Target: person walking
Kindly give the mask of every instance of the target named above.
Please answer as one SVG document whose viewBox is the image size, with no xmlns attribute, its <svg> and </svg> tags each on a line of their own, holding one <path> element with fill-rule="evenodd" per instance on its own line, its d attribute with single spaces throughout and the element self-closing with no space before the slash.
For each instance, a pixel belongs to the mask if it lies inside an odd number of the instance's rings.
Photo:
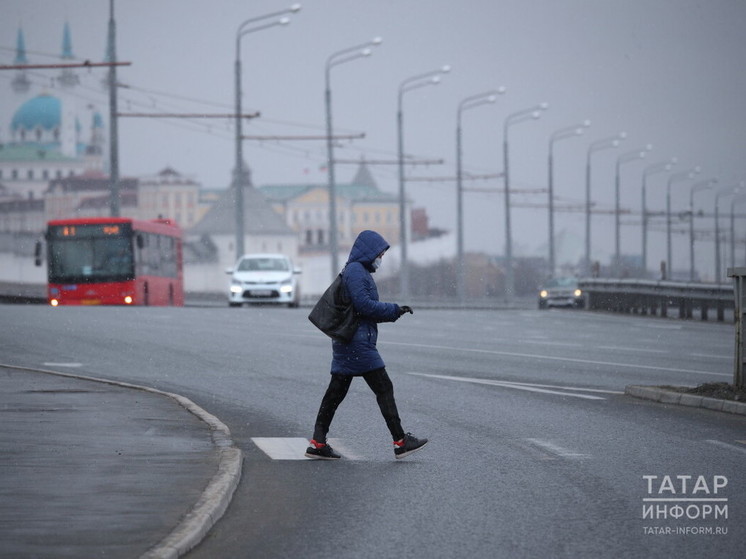
<svg viewBox="0 0 746 559">
<path fill-rule="evenodd" d="M 355 311 L 359 317 L 359 326 L 350 343 L 332 340 L 331 380 L 322 400 L 316 419 L 313 436 L 305 454 L 307 458 L 333 460 L 341 457 L 327 442 L 327 435 L 336 411 L 346 395 L 354 377 L 361 376 L 375 394 L 378 405 L 393 439 L 395 458 L 399 459 L 419 450 L 429 441 L 425 438 L 419 439 L 403 430 L 394 395 L 393 385 L 386 371 L 384 362 L 376 347 L 379 322 L 394 322 L 406 313 L 414 314 L 411 307 L 380 301 L 376 285 L 371 275 L 381 266 L 382 258 L 390 246 L 379 233 L 366 229 L 358 235 L 350 252 L 349 258 L 342 272 L 344 285 L 350 297 Z"/>
</svg>

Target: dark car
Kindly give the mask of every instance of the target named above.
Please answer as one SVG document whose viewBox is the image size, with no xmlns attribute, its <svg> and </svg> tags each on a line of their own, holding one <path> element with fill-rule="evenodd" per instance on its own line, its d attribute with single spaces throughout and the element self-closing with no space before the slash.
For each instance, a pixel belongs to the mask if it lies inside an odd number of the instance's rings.
<svg viewBox="0 0 746 559">
<path fill-rule="evenodd" d="M 585 303 L 583 291 L 578 287 L 578 279 L 570 277 L 562 277 L 549 280 L 539 291 L 538 305 L 539 309 L 545 309 L 551 307 L 568 307 L 583 308 Z"/>
</svg>

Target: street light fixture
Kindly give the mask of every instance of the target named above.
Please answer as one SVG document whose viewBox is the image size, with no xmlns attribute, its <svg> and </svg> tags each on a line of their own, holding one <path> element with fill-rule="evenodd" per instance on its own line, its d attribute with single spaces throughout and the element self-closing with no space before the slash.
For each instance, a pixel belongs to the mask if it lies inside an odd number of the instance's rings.
<svg viewBox="0 0 746 559">
<path fill-rule="evenodd" d="M 643 170 L 642 191 L 641 193 L 642 197 L 642 265 L 643 272 L 647 272 L 647 252 L 648 222 L 647 201 L 646 203 L 647 193 L 647 180 L 650 175 L 665 172 L 669 172 L 678 161 L 677 157 L 672 157 L 670 161 L 654 164 L 647 167 Z"/>
<path fill-rule="evenodd" d="M 243 165 L 242 140 L 241 77 L 241 69 L 240 50 L 241 40 L 245 35 L 277 26 L 283 26 L 289 24 L 289 18 L 282 16 L 298 12 L 301 8 L 301 4 L 294 4 L 288 8 L 245 20 L 239 26 L 236 33 L 235 64 L 235 162 L 234 176 L 236 233 L 236 260 L 244 253 L 244 201 L 243 191 L 245 179 Z"/>
<path fill-rule="evenodd" d="M 554 223 L 554 166 L 553 162 L 554 158 L 553 152 L 554 148 L 554 143 L 560 140 L 580 136 L 584 133 L 585 129 L 591 125 L 591 120 L 585 120 L 582 123 L 555 131 L 550 137 L 548 154 L 548 234 L 549 258 L 549 275 L 553 278 L 555 271 L 555 246 Z"/>
<path fill-rule="evenodd" d="M 503 129 L 504 184 L 505 200 L 505 227 L 506 277 L 505 290 L 506 300 L 512 300 L 514 293 L 514 277 L 512 253 L 512 237 L 511 218 L 509 156 L 509 141 L 508 134 L 510 126 L 522 122 L 540 118 L 542 112 L 548 109 L 548 103 L 544 102 L 529 108 L 511 114 L 505 119 Z"/>
<path fill-rule="evenodd" d="M 462 115 L 464 111 L 486 104 L 495 103 L 497 96 L 506 93 L 506 87 L 501 88 L 465 98 L 459 103 L 457 113 L 456 146 L 457 178 L 457 290 L 458 301 L 463 301 L 465 297 L 464 229 L 463 208 L 462 130 Z"/>
<path fill-rule="evenodd" d="M 619 155 L 616 162 L 615 181 L 615 256 L 613 267 L 616 275 L 621 272 L 621 244 L 620 233 L 621 229 L 620 224 L 621 223 L 620 190 L 621 177 L 620 168 L 622 164 L 632 162 L 646 157 L 648 151 L 652 151 L 652 145 L 648 144 L 642 148 L 626 153 Z"/>
<path fill-rule="evenodd" d="M 698 191 L 711 189 L 718 183 L 718 179 L 710 179 L 710 180 L 698 182 L 691 187 L 690 192 L 690 272 L 690 280 L 692 283 L 695 279 L 695 253 L 694 224 L 695 213 L 694 212 L 694 193 Z"/>
<path fill-rule="evenodd" d="M 591 143 L 587 151 L 586 166 L 586 189 L 585 212 L 585 271 L 587 275 L 591 275 L 591 171 L 591 158 L 592 154 L 598 151 L 615 148 L 619 146 L 620 144 L 627 136 L 626 132 L 621 132 L 614 136 Z"/>
<path fill-rule="evenodd" d="M 449 73 L 452 68 L 448 65 L 444 65 L 440 69 L 409 77 L 401 82 L 398 90 L 397 107 L 398 166 L 399 184 L 399 211 L 401 256 L 400 277 L 400 288 L 401 296 L 405 297 L 409 296 L 409 273 L 407 257 L 407 226 L 405 192 L 404 163 L 403 124 L 403 97 L 406 92 L 422 87 L 440 83 L 441 75 Z"/>
<path fill-rule="evenodd" d="M 666 204 L 667 258 L 666 262 L 667 272 L 666 271 L 667 278 L 671 278 L 673 273 L 672 260 L 672 235 L 671 212 L 671 185 L 678 180 L 687 180 L 692 179 L 701 172 L 700 166 L 696 166 L 691 169 L 670 175 L 667 183 L 666 200 Z"/>
<path fill-rule="evenodd" d="M 327 163 L 329 207 L 329 243 L 331 258 L 331 278 L 335 277 L 339 273 L 337 221 L 335 167 L 333 148 L 332 110 L 330 72 L 333 67 L 361 58 L 370 56 L 372 52 L 370 47 L 379 45 L 383 42 L 379 36 L 370 41 L 334 52 L 327 59 L 325 66 L 325 101 L 326 123 Z"/>
</svg>

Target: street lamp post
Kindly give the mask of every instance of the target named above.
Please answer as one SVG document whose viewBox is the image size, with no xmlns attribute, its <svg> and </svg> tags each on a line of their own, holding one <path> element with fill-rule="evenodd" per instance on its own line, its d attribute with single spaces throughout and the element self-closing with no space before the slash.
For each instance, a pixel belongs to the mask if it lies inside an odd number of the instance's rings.
<svg viewBox="0 0 746 559">
<path fill-rule="evenodd" d="M 690 230 L 689 235 L 690 239 L 690 280 L 692 283 L 695 279 L 695 250 L 694 227 L 694 220 L 695 216 L 694 209 L 694 196 L 695 192 L 712 188 L 718 183 L 717 179 L 710 179 L 710 180 L 698 182 L 691 187 L 690 192 Z"/>
<path fill-rule="evenodd" d="M 514 277 L 512 253 L 512 238 L 511 215 L 510 188 L 509 147 L 509 141 L 508 134 L 510 126 L 522 122 L 540 118 L 543 111 L 548 109 L 548 103 L 544 102 L 529 108 L 511 114 L 505 119 L 503 129 L 503 149 L 504 171 L 505 218 L 505 267 L 506 265 L 505 290 L 506 300 L 512 300 L 514 293 Z"/>
<path fill-rule="evenodd" d="M 746 194 L 741 194 L 735 197 L 731 202 L 730 219 L 730 263 L 731 267 L 735 267 L 735 206 L 745 201 L 746 201 Z"/>
<path fill-rule="evenodd" d="M 329 242 L 331 258 L 331 277 L 334 278 L 339 272 L 338 254 L 339 250 L 338 245 L 336 195 L 335 170 L 335 163 L 333 149 L 332 107 L 330 73 L 332 67 L 364 57 L 370 56 L 372 52 L 370 47 L 379 45 L 383 42 L 379 36 L 372 40 L 362 44 L 336 51 L 328 57 L 325 66 L 325 101 L 326 123 L 327 165 L 329 208 Z"/>
<path fill-rule="evenodd" d="M 655 174 L 665 172 L 669 172 L 677 162 L 677 158 L 672 156 L 671 161 L 654 164 L 647 167 L 643 170 L 643 174 L 641 194 L 642 198 L 641 210 L 642 216 L 642 268 L 645 273 L 647 270 L 647 248 L 648 228 L 647 195 L 647 181 L 649 176 Z"/>
<path fill-rule="evenodd" d="M 401 82 L 398 90 L 397 105 L 398 174 L 399 182 L 399 209 L 401 260 L 400 273 L 400 291 L 402 297 L 409 297 L 409 272 L 407 256 L 407 227 L 406 210 L 404 164 L 403 119 L 403 97 L 406 92 L 429 85 L 437 85 L 440 81 L 440 75 L 450 72 L 451 66 L 445 65 L 439 69 L 410 77 Z"/>
<path fill-rule="evenodd" d="M 672 262 L 672 234 L 671 211 L 671 185 L 678 180 L 685 179 L 685 180 L 694 178 L 702 170 L 698 165 L 690 170 L 684 171 L 670 175 L 667 182 L 666 201 L 666 216 L 667 246 L 666 275 L 669 280 L 672 276 L 673 271 Z"/>
<path fill-rule="evenodd" d="M 719 285 L 721 278 L 721 265 L 719 215 L 719 201 L 721 196 L 735 194 L 741 191 L 744 187 L 745 183 L 742 180 L 739 184 L 722 188 L 716 191 L 714 208 L 715 228 L 715 282 Z"/>
<path fill-rule="evenodd" d="M 586 120 L 579 124 L 561 129 L 556 131 L 550 136 L 548 154 L 548 230 L 549 272 L 550 278 L 554 276 L 556 264 L 555 259 L 554 211 L 554 145 L 557 141 L 582 135 L 587 127 L 591 124 L 590 120 Z"/>
<path fill-rule="evenodd" d="M 457 113 L 456 144 L 457 186 L 457 298 L 462 302 L 465 298 L 464 226 L 463 205 L 463 171 L 462 156 L 463 152 L 462 143 L 462 115 L 464 111 L 486 104 L 494 103 L 499 95 L 506 93 L 506 87 L 501 88 L 465 98 L 459 103 Z"/>
<path fill-rule="evenodd" d="M 236 229 L 235 238 L 237 259 L 243 254 L 245 233 L 244 220 L 244 176 L 242 147 L 241 68 L 240 52 L 241 40 L 245 35 L 273 27 L 288 24 L 290 19 L 282 16 L 297 12 L 301 9 L 301 4 L 294 4 L 288 8 L 245 20 L 239 26 L 236 33 L 235 63 L 235 166 L 233 179 L 235 195 L 235 221 Z"/>
<path fill-rule="evenodd" d="M 626 138 L 626 132 L 621 132 L 615 136 L 596 141 L 590 144 L 587 151 L 586 166 L 585 227 L 585 273 L 590 276 L 591 270 L 591 207 L 592 203 L 591 198 L 591 160 L 592 154 L 598 151 L 615 148 L 619 146 L 620 142 Z"/>
<path fill-rule="evenodd" d="M 644 147 L 630 152 L 619 155 L 617 159 L 615 171 L 615 255 L 613 267 L 615 275 L 619 275 L 621 268 L 621 241 L 620 237 L 621 227 L 621 206 L 620 202 L 621 180 L 621 174 L 620 169 L 622 164 L 631 162 L 645 158 L 648 151 L 652 150 L 652 145 L 649 144 Z"/>
</svg>

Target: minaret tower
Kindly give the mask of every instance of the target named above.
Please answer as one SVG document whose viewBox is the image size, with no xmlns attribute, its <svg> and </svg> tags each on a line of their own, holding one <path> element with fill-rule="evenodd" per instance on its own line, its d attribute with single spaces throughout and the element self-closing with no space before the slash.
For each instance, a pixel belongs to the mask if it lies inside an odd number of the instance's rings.
<svg viewBox="0 0 746 559">
<path fill-rule="evenodd" d="M 61 58 L 63 62 L 69 62 L 73 60 L 74 56 L 72 52 L 72 43 L 69 25 L 66 21 L 63 31 L 63 38 Z M 79 77 L 69 68 L 64 68 L 58 79 L 59 83 L 66 88 L 70 88 L 79 84 Z"/>
<path fill-rule="evenodd" d="M 28 64 L 28 60 L 26 56 L 26 52 L 24 34 L 22 28 L 19 27 L 17 34 L 16 47 L 16 55 L 13 63 L 16 65 Z M 25 70 L 19 70 L 13 80 L 12 85 L 14 92 L 19 94 L 28 92 L 30 85 L 30 81 Z"/>
</svg>

